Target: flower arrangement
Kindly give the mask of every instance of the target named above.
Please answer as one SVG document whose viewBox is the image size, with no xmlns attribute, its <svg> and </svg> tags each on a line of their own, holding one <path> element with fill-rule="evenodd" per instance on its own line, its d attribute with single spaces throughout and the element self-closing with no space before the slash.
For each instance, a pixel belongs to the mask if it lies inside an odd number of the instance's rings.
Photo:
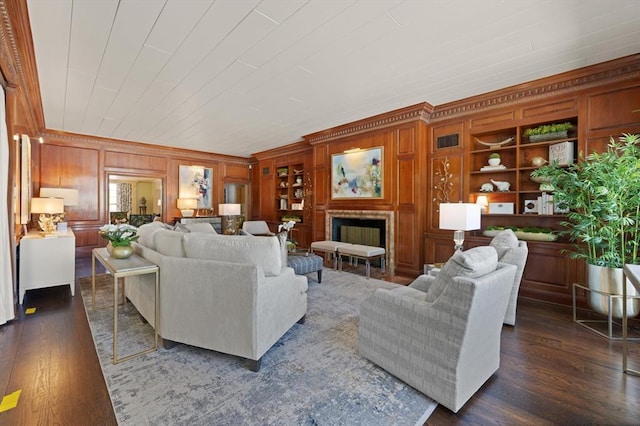
<svg viewBox="0 0 640 426">
<path fill-rule="evenodd" d="M 291 220 L 281 223 L 283 224 L 278 225 L 278 232 L 279 232 L 284 229 L 287 233 L 287 247 L 288 251 L 292 251 L 295 250 L 297 244 L 295 240 L 293 238 L 289 238 L 289 233 L 293 228 L 295 226 L 296 222 L 292 220 Z"/>
<path fill-rule="evenodd" d="M 100 227 L 98 232 L 102 238 L 109 240 L 113 247 L 122 246 L 129 246 L 132 241 L 136 241 L 139 237 L 137 234 L 137 227 L 124 223 L 121 224 L 107 224 Z"/>
</svg>

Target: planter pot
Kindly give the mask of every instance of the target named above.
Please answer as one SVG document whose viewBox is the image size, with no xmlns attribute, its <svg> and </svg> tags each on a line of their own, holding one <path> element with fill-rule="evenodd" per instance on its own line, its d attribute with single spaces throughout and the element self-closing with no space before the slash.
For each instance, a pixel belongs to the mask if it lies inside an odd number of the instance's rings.
<svg viewBox="0 0 640 426">
<path fill-rule="evenodd" d="M 500 164 L 501 160 L 500 158 L 489 158 L 488 160 L 488 164 L 491 166 L 496 166 Z"/>
<path fill-rule="evenodd" d="M 125 259 L 131 257 L 134 253 L 132 245 L 124 246 L 113 246 L 110 241 L 106 248 L 108 252 L 111 257 L 118 259 Z"/>
<path fill-rule="evenodd" d="M 559 132 L 556 132 L 537 135 L 530 135 L 529 137 L 529 141 L 532 142 L 539 142 L 553 140 L 564 139 L 568 137 L 568 131 L 563 131 Z"/>
<path fill-rule="evenodd" d="M 621 295 L 624 276 L 622 268 L 609 268 L 587 264 L 587 282 L 590 289 L 595 291 L 589 292 L 588 303 L 592 310 L 607 316 L 609 315 L 609 297 L 595 292 L 596 291 L 613 295 Z M 616 298 L 611 300 L 611 312 L 613 317 L 618 319 L 622 318 L 623 307 L 621 298 Z M 636 317 L 640 312 L 640 300 L 627 300 L 627 318 Z M 633 285 L 627 279 L 626 284 L 627 296 L 638 296 L 638 293 Z"/>
</svg>

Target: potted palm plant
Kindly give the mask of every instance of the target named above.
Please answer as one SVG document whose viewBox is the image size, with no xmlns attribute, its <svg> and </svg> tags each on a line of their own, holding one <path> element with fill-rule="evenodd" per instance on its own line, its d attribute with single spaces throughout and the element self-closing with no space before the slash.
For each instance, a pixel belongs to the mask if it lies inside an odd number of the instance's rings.
<svg viewBox="0 0 640 426">
<path fill-rule="evenodd" d="M 640 264 L 640 256 L 638 251 L 640 240 L 640 146 L 640 135 L 625 134 L 617 140 L 612 137 L 605 152 L 588 154 L 585 158 L 581 153 L 579 162 L 563 168 L 554 163 L 542 167 L 533 172 L 531 176 L 546 178 L 554 189 L 554 201 L 560 208 L 569 209 L 565 221 L 560 223 L 566 228 L 562 233 L 574 242 L 573 250 L 569 251 L 570 257 L 584 260 L 587 265 L 587 281 L 590 289 L 610 294 L 622 294 L 623 276 L 621 267 L 625 264 Z M 593 309 L 605 315 L 609 313 L 607 297 L 591 291 L 588 303 Z M 640 300 L 629 300 L 627 307 L 629 316 L 640 314 Z M 614 317 L 622 318 L 622 301 L 616 298 L 611 309 Z M 633 287 L 628 286 L 628 295 L 638 295 Z"/>
</svg>

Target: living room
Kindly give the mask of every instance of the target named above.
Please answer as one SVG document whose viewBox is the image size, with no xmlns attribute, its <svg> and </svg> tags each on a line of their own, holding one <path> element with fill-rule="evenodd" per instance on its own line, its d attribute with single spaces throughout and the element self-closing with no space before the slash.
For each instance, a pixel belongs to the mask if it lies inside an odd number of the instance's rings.
<svg viewBox="0 0 640 426">
<path fill-rule="evenodd" d="M 167 223 L 182 215 L 177 203 L 180 191 L 180 167 L 195 164 L 213 171 L 211 208 L 215 210 L 225 202 L 225 184 L 243 184 L 249 188 L 246 219 L 265 219 L 274 231 L 284 218 L 277 199 L 280 168 L 300 164 L 307 187 L 302 210 L 287 209 L 286 215 L 301 216 L 295 227 L 298 244 L 306 248 L 314 241 L 333 239 L 329 232 L 331 219 L 356 211 L 360 216 L 385 214 L 391 230 L 387 233 L 388 275 L 411 279 L 422 273 L 424 265 L 445 262 L 453 253 L 452 232 L 439 229 L 437 206 L 441 200 L 475 202 L 480 194 L 477 164 L 486 153 L 478 147 L 476 140 L 496 142 L 511 133 L 520 137 L 525 130 L 542 124 L 571 121 L 575 126 L 576 152 L 603 151 L 610 136 L 640 132 L 640 115 L 632 112 L 640 107 L 640 58 L 637 47 L 603 60 L 502 85 L 496 89 L 434 105 L 422 98 L 368 114 L 353 113 L 322 127 L 312 127 L 275 146 L 253 145 L 245 156 L 227 150 L 186 148 L 180 143 L 168 145 L 128 141 L 118 138 L 60 130 L 44 125 L 52 120 L 45 116 L 26 2 L 6 1 L 3 9 L 5 41 L 0 59 L 7 95 L 7 134 L 31 135 L 31 189 L 35 195 L 42 187 L 72 187 L 78 190 L 79 204 L 66 209 L 68 227 L 75 233 L 77 269 L 86 273 L 92 250 L 105 244 L 96 231 L 110 219 L 106 205 L 108 177 L 113 174 L 157 179 L 161 182 L 160 217 Z M 524 324 L 547 320 L 547 314 L 560 323 L 571 321 L 572 283 L 585 281 L 582 263 L 568 259 L 561 250 L 571 245 L 567 240 L 550 243 L 532 243 L 520 294 L 526 310 Z M 335 175 L 331 160 L 353 149 L 382 151 L 382 193 L 375 198 L 334 197 L 332 185 Z M 498 192 L 487 194 L 492 202 L 514 203 L 516 215 L 483 215 L 483 228 L 494 225 L 536 226 L 560 230 L 559 217 L 522 214 L 527 191 L 524 183 L 512 194 Z M 500 397 L 495 395 L 463 413 L 471 423 L 491 419 L 491 409 L 500 411 Z M 616 370 L 619 343 L 593 340 L 610 352 L 601 363 L 612 362 Z M 485 245 L 488 240 L 480 230 L 467 233 L 466 246 Z M 439 407 L 433 421 L 452 422 L 462 419 Z M 18 240 L 24 230 L 11 209 L 9 224 Z M 11 143 L 9 153 L 13 165 L 18 155 L 18 145 Z M 507 332 L 516 347 L 519 326 Z M 442 177 L 447 175 L 447 192 L 437 188 Z M 587 308 L 586 294 L 579 294 L 578 306 Z M 523 143 L 517 142 L 512 151 L 524 152 Z M 624 397 L 630 399 L 638 389 L 636 384 Z M 509 149 L 504 149 L 503 161 L 509 161 Z M 623 380 L 620 371 L 616 371 L 615 380 Z M 560 342 L 575 331 L 568 329 Z M 474 410 L 482 410 L 483 414 L 473 417 Z M 255 119 L 248 111 L 244 120 Z M 517 374 L 517 367 L 505 371 Z M 592 419 L 602 419 L 602 411 Z"/>
</svg>

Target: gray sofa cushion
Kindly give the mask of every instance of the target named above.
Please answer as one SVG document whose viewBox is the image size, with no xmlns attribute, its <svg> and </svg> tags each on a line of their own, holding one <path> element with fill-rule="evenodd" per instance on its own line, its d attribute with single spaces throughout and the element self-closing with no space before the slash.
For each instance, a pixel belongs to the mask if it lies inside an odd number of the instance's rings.
<svg viewBox="0 0 640 426">
<path fill-rule="evenodd" d="M 497 253 L 494 247 L 488 246 L 482 246 L 470 249 L 466 251 L 457 251 L 442 268 L 438 274 L 434 283 L 430 287 L 426 296 L 426 301 L 431 302 L 435 301 L 442 293 L 453 277 L 460 276 L 475 278 L 488 274 L 496 269 L 498 261 Z"/>
<path fill-rule="evenodd" d="M 519 243 L 518 239 L 514 232 L 510 228 L 500 232 L 491 240 L 490 245 L 496 249 L 499 260 L 511 249 L 518 247 Z"/>
<path fill-rule="evenodd" d="M 179 257 L 186 257 L 183 242 L 183 236 L 188 235 L 182 232 L 166 230 L 160 230 L 154 234 L 154 238 L 156 249 L 158 252 L 166 256 Z"/>
<path fill-rule="evenodd" d="M 188 223 L 184 225 L 183 225 L 188 231 L 192 232 L 196 232 L 212 234 L 217 234 L 215 230 L 211 224 L 210 223 L 200 222 L 201 223 L 195 222 L 197 223 Z"/>
<path fill-rule="evenodd" d="M 184 234 L 183 238 L 185 251 L 188 258 L 208 260 L 213 260 L 248 264 L 260 266 L 266 276 L 279 276 L 283 267 L 279 241 L 276 237 L 230 236 L 196 233 Z"/>
<path fill-rule="evenodd" d="M 139 237 L 137 241 L 140 244 L 153 250 L 156 250 L 155 239 L 154 235 L 157 231 L 168 229 L 164 223 L 155 221 L 145 224 L 138 227 L 137 234 Z"/>
</svg>

